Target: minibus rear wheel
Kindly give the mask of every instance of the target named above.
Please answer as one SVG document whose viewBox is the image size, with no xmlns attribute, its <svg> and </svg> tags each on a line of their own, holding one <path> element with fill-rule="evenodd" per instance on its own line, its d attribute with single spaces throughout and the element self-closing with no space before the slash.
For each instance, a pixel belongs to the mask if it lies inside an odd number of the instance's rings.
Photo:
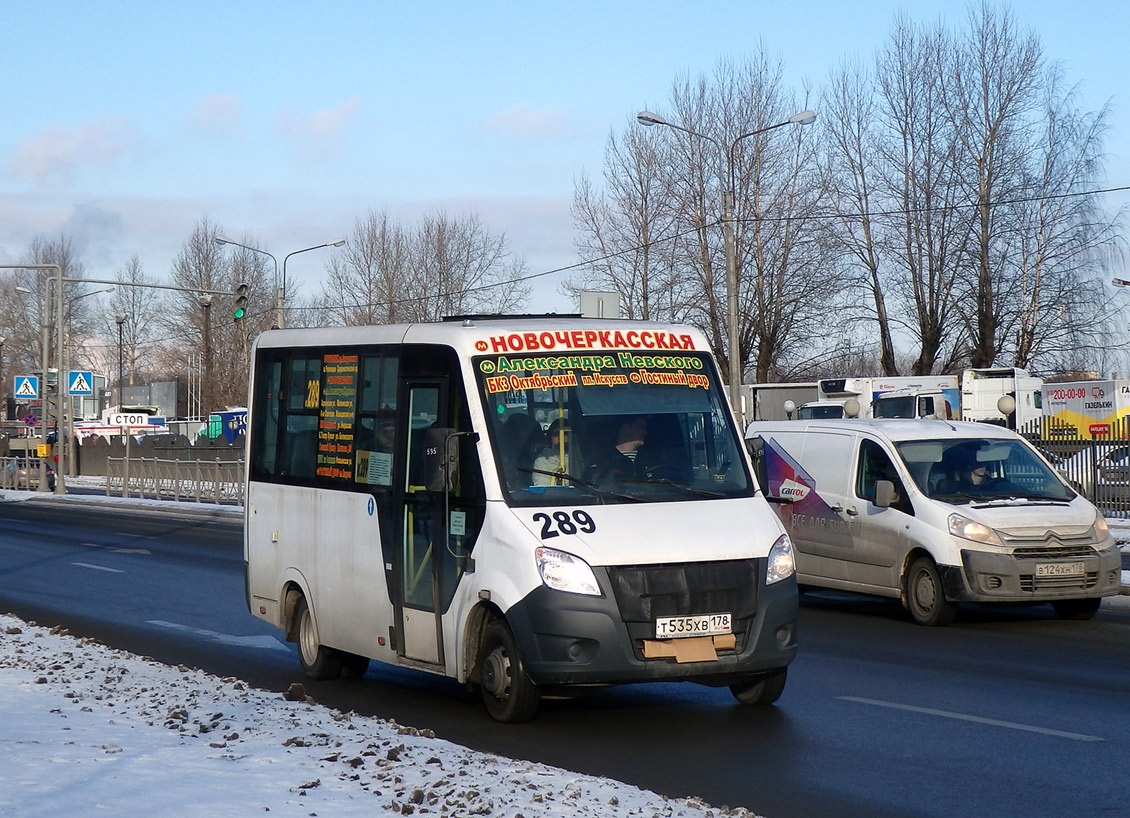
<svg viewBox="0 0 1130 818">
<path fill-rule="evenodd" d="M 741 683 L 736 683 L 729 686 L 732 694 L 740 703 L 751 705 L 768 705 L 774 703 L 782 693 L 786 682 L 787 668 L 783 667 L 760 675 Z"/>
<path fill-rule="evenodd" d="M 304 596 L 300 596 L 295 609 L 295 616 L 297 624 L 297 643 L 299 659 L 305 673 L 310 679 L 319 680 L 336 678 L 341 675 L 342 667 L 340 658 L 336 651 L 320 644 L 315 624 L 307 602 Z"/>
<path fill-rule="evenodd" d="M 905 576 L 904 583 L 905 605 L 915 623 L 926 626 L 946 626 L 954 621 L 957 611 L 957 604 L 949 601 L 945 598 L 942 582 L 936 564 L 929 556 L 921 556 L 913 561 Z"/>
<path fill-rule="evenodd" d="M 502 620 L 494 620 L 484 630 L 479 653 L 479 674 L 481 695 L 489 715 L 498 722 L 515 723 L 530 721 L 535 715 L 540 703 L 540 692 L 528 677 L 518 649 L 517 642 L 506 622 Z"/>
</svg>

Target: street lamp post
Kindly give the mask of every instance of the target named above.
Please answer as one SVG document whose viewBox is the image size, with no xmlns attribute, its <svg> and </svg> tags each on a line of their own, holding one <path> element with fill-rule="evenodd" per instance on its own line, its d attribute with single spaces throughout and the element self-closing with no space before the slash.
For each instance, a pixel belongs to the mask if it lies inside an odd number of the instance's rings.
<svg viewBox="0 0 1130 818">
<path fill-rule="evenodd" d="M 5 336 L 0 336 L 0 419 L 7 419 L 7 403 L 3 375 L 3 346 L 6 340 Z"/>
<path fill-rule="evenodd" d="M 742 366 L 739 358 L 737 250 L 734 228 L 735 171 L 734 155 L 738 145 L 742 140 L 791 124 L 805 125 L 814 122 L 816 115 L 811 110 L 798 113 L 781 122 L 739 135 L 728 147 L 714 137 L 667 121 L 662 117 L 649 111 L 641 111 L 637 116 L 637 121 L 646 126 L 661 125 L 713 142 L 722 153 L 726 164 L 723 181 L 727 186 L 723 195 L 723 209 L 722 216 L 726 270 L 728 334 L 728 374 L 731 405 L 736 418 L 744 424 L 741 399 Z"/>
<path fill-rule="evenodd" d="M 119 397 L 119 410 L 124 404 L 124 357 L 123 353 L 124 345 L 124 324 L 128 317 L 123 313 L 118 313 L 114 316 L 118 327 L 119 342 L 118 346 L 119 370 L 118 393 Z"/>
<path fill-rule="evenodd" d="M 280 306 L 277 324 L 281 329 L 284 325 L 283 321 L 282 306 L 286 293 L 286 267 L 288 259 L 292 256 L 310 251 L 327 247 L 339 247 L 345 244 L 345 238 L 337 238 L 325 243 L 292 252 L 286 255 L 283 263 L 281 288 L 278 290 L 278 294 Z"/>
<path fill-rule="evenodd" d="M 213 299 L 209 296 L 205 296 L 200 302 L 204 312 L 204 326 L 203 330 L 204 352 L 204 379 L 203 400 L 206 411 L 210 412 L 213 406 L 212 383 L 212 370 L 211 327 L 210 310 Z M 202 417 L 205 412 L 201 412 Z"/>
</svg>

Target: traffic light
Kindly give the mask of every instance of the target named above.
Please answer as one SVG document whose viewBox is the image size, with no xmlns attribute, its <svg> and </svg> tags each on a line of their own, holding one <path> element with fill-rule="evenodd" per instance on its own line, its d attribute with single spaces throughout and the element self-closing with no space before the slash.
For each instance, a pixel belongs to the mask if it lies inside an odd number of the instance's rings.
<svg viewBox="0 0 1130 818">
<path fill-rule="evenodd" d="M 233 317 L 236 322 L 241 321 L 245 316 L 247 304 L 248 287 L 248 283 L 241 283 L 237 285 L 234 295 L 235 295 L 235 300 Z"/>
</svg>

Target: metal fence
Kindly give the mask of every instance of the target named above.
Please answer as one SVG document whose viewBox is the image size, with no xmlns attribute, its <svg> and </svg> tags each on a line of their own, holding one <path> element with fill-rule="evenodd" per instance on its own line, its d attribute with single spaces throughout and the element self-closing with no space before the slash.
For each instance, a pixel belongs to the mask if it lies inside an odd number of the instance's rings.
<svg viewBox="0 0 1130 818">
<path fill-rule="evenodd" d="M 1102 425 L 1103 431 L 1094 437 L 1081 435 L 1076 427 L 1053 423 L 1046 417 L 1020 430 L 1021 434 L 1040 450 L 1074 488 L 1089 499 L 1109 517 L 1130 517 L 1130 417 Z"/>
<path fill-rule="evenodd" d="M 2 457 L 0 461 L 0 490 L 38 489 L 40 482 L 40 467 L 38 458 L 14 457 Z M 48 487 L 53 487 L 53 475 L 48 475 Z"/>
<path fill-rule="evenodd" d="M 138 496 L 143 498 L 183 500 L 244 505 L 244 461 L 196 460 L 188 461 L 153 458 L 107 458 L 106 494 L 125 497 Z"/>
</svg>

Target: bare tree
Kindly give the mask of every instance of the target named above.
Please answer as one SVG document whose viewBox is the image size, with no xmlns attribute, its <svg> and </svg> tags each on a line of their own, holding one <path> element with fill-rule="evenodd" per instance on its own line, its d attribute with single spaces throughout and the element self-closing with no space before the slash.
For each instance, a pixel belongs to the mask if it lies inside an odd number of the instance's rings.
<svg viewBox="0 0 1130 818">
<path fill-rule="evenodd" d="M 873 216 L 873 210 L 883 211 L 882 184 L 876 103 L 872 88 L 872 79 L 859 63 L 847 62 L 832 74 L 821 102 L 821 119 L 825 140 L 826 173 L 823 183 L 828 193 L 828 204 L 838 218 L 831 224 L 831 239 L 847 255 L 843 265 L 846 280 L 863 292 L 872 308 L 870 318 L 878 335 L 879 367 L 883 375 L 898 375 L 898 369 L 881 265 L 884 255 L 882 217 Z"/>
<path fill-rule="evenodd" d="M 135 255 L 114 275 L 118 284 L 111 299 L 104 326 L 109 337 L 117 344 L 121 345 L 120 355 L 122 370 L 117 372 L 119 381 L 127 381 L 131 385 L 137 382 L 139 361 L 144 369 L 148 361 L 140 353 L 143 348 L 150 347 L 157 339 L 157 327 L 153 308 L 161 302 L 161 292 L 148 286 L 134 286 L 157 284 L 155 280 L 145 274 L 139 257 Z M 115 359 L 115 367 L 120 362 Z"/>
<path fill-rule="evenodd" d="M 942 98 L 956 138 L 960 173 L 954 178 L 966 182 L 968 198 L 976 203 L 976 216 L 971 222 L 971 240 L 968 246 L 967 289 L 975 309 L 965 317 L 969 333 L 971 365 L 981 367 L 993 365 L 1002 348 L 1000 329 L 1004 307 L 998 296 L 1011 269 L 1008 261 L 1018 239 L 1012 201 L 1025 193 L 1025 167 L 1032 146 L 1031 127 L 1037 102 L 1043 51 L 1035 35 L 1017 33 L 1015 19 L 1007 12 L 998 12 L 984 0 L 970 12 L 969 27 L 964 39 L 948 51 L 943 79 L 948 85 Z"/>
<path fill-rule="evenodd" d="M 264 255 L 242 248 L 227 252 L 214 242 L 220 229 L 205 218 L 197 224 L 172 264 L 172 284 L 189 292 L 174 291 L 166 321 L 166 338 L 172 340 L 172 359 L 167 363 L 178 372 L 193 368 L 192 358 L 198 356 L 203 362 L 203 398 L 205 411 L 246 403 L 247 394 L 248 348 L 255 335 L 269 328 L 273 315 L 273 283 Z M 248 308 L 244 320 L 234 321 L 234 292 L 240 283 L 248 285 Z M 204 290 L 220 290 L 233 295 L 206 295 Z M 256 246 L 251 238 L 239 242 L 250 247 Z"/>
<path fill-rule="evenodd" d="M 623 315 L 629 319 L 679 321 L 685 313 L 672 239 L 678 230 L 678 212 L 670 198 L 669 164 L 664 157 L 668 143 L 665 133 L 630 126 L 621 138 L 611 134 L 606 148 L 603 191 L 597 190 L 583 174 L 576 184 L 572 213 L 578 231 L 574 246 L 581 257 L 590 260 L 584 273 L 564 286 L 564 291 L 576 299 L 582 290 L 612 288 L 619 296 Z"/>
<path fill-rule="evenodd" d="M 680 77 L 673 85 L 666 119 L 677 127 L 644 137 L 630 130 L 621 138 L 611 137 L 605 163 L 605 190 L 598 194 L 583 178 L 574 196 L 574 218 L 580 232 L 579 252 L 602 260 L 588 263 L 586 276 L 572 286 L 602 286 L 630 295 L 628 316 L 688 321 L 703 330 L 720 360 L 737 354 L 742 371 L 753 357 L 758 379 L 818 334 L 816 318 L 831 277 L 825 264 L 826 247 L 818 238 L 818 222 L 813 218 L 821 190 L 814 182 L 815 154 L 811 140 L 802 132 L 769 134 L 762 130 L 786 121 L 797 109 L 783 89 L 781 63 L 760 52 L 741 65 L 721 60 L 712 77 Z M 739 312 L 738 350 L 727 350 L 728 289 L 722 215 L 724 198 L 733 193 Z"/>
<path fill-rule="evenodd" d="M 327 263 L 327 279 L 316 307 L 346 325 L 440 320 L 441 316 L 475 312 L 507 312 L 520 306 L 528 295 L 528 287 L 521 281 L 525 263 L 509 256 L 504 235 L 489 232 L 475 214 L 453 219 L 442 212 L 425 218 L 414 233 L 396 224 L 387 213 L 372 212 L 357 222 L 346 249 Z"/>
</svg>

